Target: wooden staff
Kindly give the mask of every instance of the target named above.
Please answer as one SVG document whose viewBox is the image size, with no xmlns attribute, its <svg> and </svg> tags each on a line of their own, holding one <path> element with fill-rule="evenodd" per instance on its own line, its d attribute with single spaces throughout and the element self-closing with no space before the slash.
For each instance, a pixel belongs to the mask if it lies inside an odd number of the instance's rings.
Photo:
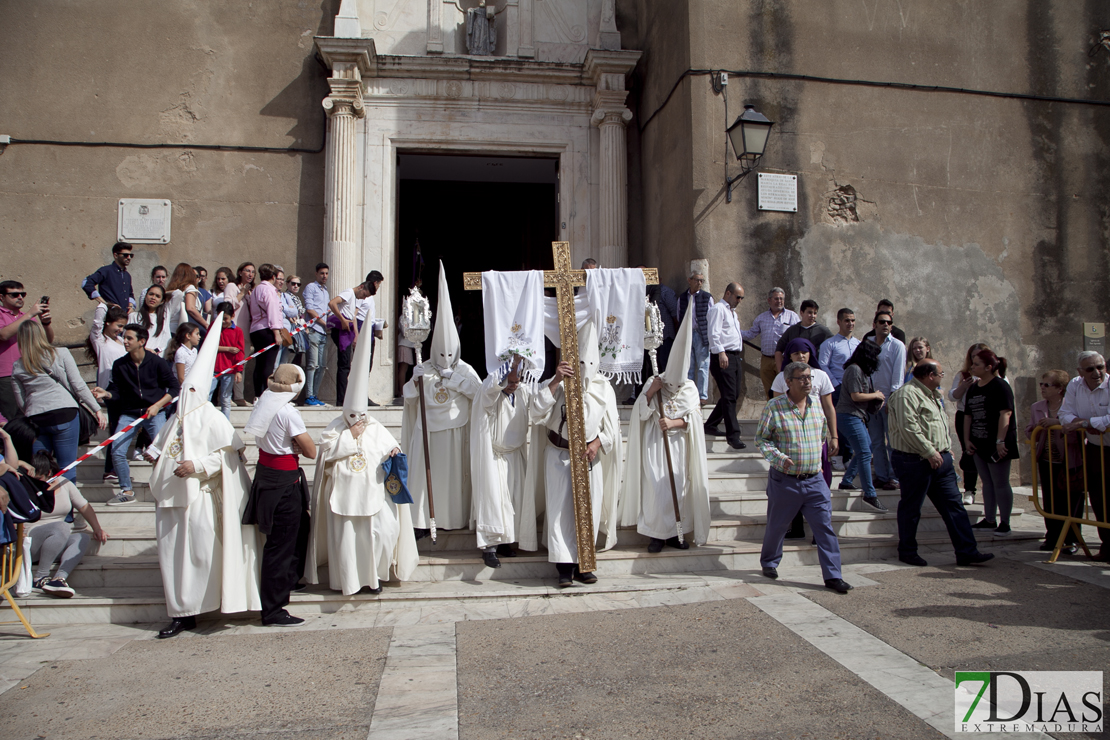
<svg viewBox="0 0 1110 740">
<path fill-rule="evenodd" d="M 677 539 L 679 544 L 684 544 L 684 537 L 672 458 L 666 431 L 662 429 L 663 442 L 669 475 L 669 479 L 676 522 Z M 657 349 L 649 349 L 649 355 L 652 366 L 654 377 L 659 378 L 662 385 L 662 380 L 658 374 Z M 658 409 L 661 421 L 665 418 L 662 397 L 662 386 L 656 395 Z"/>
<path fill-rule="evenodd" d="M 430 457 L 426 416 L 426 409 L 424 391 L 423 374 L 415 380 L 418 391 L 421 419 L 423 446 L 423 451 L 425 466 L 430 527 L 430 536 L 434 545 L 437 541 L 437 537 L 432 486 L 432 476 L 430 468 Z M 422 365 L 422 347 L 417 343 L 414 350 L 417 367 Z"/>
</svg>

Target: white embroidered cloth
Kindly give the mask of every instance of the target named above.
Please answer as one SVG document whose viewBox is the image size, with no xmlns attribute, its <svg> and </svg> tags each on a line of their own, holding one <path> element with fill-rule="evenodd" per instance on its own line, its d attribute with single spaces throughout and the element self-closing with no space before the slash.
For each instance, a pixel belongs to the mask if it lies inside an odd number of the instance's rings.
<svg viewBox="0 0 1110 740">
<path fill-rule="evenodd" d="M 508 272 L 488 271 L 482 273 L 482 290 L 484 317 L 487 374 L 501 378 L 510 368 L 514 354 L 521 357 L 520 375 L 522 382 L 533 383 L 539 380 L 544 368 L 544 280 L 542 270 Z"/>
<path fill-rule="evenodd" d="M 646 281 L 642 270 L 634 268 L 601 269 L 586 270 L 587 294 L 590 312 L 597 325 L 601 358 L 599 371 L 621 383 L 639 383 L 644 357 L 644 334 Z"/>
</svg>

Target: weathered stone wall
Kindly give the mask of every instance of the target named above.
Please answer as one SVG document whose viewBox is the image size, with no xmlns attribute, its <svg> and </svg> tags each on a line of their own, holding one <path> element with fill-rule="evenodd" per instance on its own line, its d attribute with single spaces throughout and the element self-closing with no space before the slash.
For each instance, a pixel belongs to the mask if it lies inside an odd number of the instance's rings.
<svg viewBox="0 0 1110 740">
<path fill-rule="evenodd" d="M 642 193 L 633 196 L 633 216 L 646 224 L 632 248 L 650 257 L 682 248 L 685 258 L 708 257 L 715 293 L 731 278 L 744 282 L 748 298 L 739 309 L 744 324 L 765 308 L 765 292 L 775 284 L 786 288 L 790 307 L 809 297 L 821 303 L 821 321 L 835 328 L 835 311 L 849 305 L 866 326 L 878 298 L 890 297 L 896 305 L 896 323 L 909 334 L 929 337 L 937 357 L 955 372 L 971 342 L 985 341 L 1011 361 L 1020 419 L 1036 396 L 1035 379 L 1046 368 L 1074 369 L 1083 321 L 1110 320 L 1105 182 L 1109 176 L 1110 107 L 815 82 L 758 79 L 733 74 L 728 85 L 730 117 L 748 102 L 776 122 L 762 169 L 799 175 L 798 214 L 758 212 L 755 176 L 742 182 L 726 205 L 724 187 L 724 112 L 707 76 L 691 76 L 640 136 Z M 685 0 L 668 4 L 682 22 L 624 24 L 624 47 L 645 49 L 639 75 L 638 123 L 653 113 L 684 68 L 774 72 L 1110 100 L 1110 53 L 1103 49 L 1088 57 L 1099 31 L 1110 23 L 1103 4 L 991 1 L 921 5 L 888 1 L 808 0 L 787 3 L 762 0 Z M 656 156 L 689 133 L 690 162 Z M 658 63 L 659 49 L 687 50 L 687 63 Z M 678 289 L 683 276 L 664 260 L 665 278 Z M 625 16 L 656 4 L 621 2 Z M 748 396 L 759 396 L 759 383 L 749 378 Z M 656 214 L 662 203 L 679 214 Z"/>
<path fill-rule="evenodd" d="M 137 294 L 147 283 L 154 264 L 204 264 L 212 277 L 218 266 L 270 261 L 308 275 L 322 252 L 323 154 L 189 150 L 188 144 L 316 148 L 323 142 L 324 70 L 314 58 L 313 34 L 328 33 L 339 2 L 212 3 L 199 0 L 157 4 L 120 0 L 80 3 L 13 0 L 5 5 L 0 35 L 0 132 L 20 139 L 186 145 L 165 149 L 67 147 L 13 144 L 0 154 L 0 276 L 21 280 L 34 297 L 50 294 L 60 341 L 81 340 L 94 305 L 78 290 L 80 279 L 108 261 L 116 233 L 117 200 L 124 197 L 167 198 L 173 201 L 172 243 L 138 246 L 131 269 Z"/>
</svg>

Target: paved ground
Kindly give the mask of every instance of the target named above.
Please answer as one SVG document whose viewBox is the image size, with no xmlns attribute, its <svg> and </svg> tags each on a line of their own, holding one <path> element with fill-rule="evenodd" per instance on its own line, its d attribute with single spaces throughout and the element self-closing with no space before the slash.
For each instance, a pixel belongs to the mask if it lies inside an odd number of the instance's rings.
<svg viewBox="0 0 1110 740">
<path fill-rule="evenodd" d="M 1110 569 L 1075 561 L 1044 567 L 1041 555 L 1027 545 L 1010 547 L 984 568 L 956 568 L 951 553 L 923 552 L 933 565 L 921 569 L 884 561 L 847 566 L 845 577 L 858 588 L 843 597 L 822 588 L 816 567 L 784 569 L 776 583 L 750 571 L 628 578 L 641 591 L 605 592 L 601 587 L 576 587 L 575 596 L 498 600 L 457 599 L 411 608 L 368 608 L 311 617 L 305 627 L 281 632 L 241 622 L 207 624 L 201 632 L 165 641 L 150 640 L 158 625 L 57 627 L 48 639 L 31 642 L 12 625 L 0 628 L 0 698 L 5 739 L 70 738 L 422 738 L 568 738 L 919 738 L 952 737 L 952 674 L 957 669 L 1106 670 L 1110 663 Z"/>
</svg>

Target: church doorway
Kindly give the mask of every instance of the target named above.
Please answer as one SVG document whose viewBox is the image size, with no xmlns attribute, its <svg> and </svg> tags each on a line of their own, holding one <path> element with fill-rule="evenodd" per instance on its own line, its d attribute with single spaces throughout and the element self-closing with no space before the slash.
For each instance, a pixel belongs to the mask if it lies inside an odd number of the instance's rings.
<svg viewBox="0 0 1110 740">
<path fill-rule="evenodd" d="M 434 309 L 438 310 L 439 259 L 443 261 L 462 345 L 461 358 L 485 376 L 482 298 L 480 291 L 463 291 L 462 272 L 494 270 L 553 269 L 551 244 L 559 235 L 558 158 L 465 156 L 403 153 L 398 156 L 397 316 L 401 309 L 400 302 L 418 278 Z M 406 380 L 398 376 L 398 387 Z M 401 337 L 399 325 L 395 336 Z M 425 345 L 425 357 L 430 340 Z"/>
</svg>

